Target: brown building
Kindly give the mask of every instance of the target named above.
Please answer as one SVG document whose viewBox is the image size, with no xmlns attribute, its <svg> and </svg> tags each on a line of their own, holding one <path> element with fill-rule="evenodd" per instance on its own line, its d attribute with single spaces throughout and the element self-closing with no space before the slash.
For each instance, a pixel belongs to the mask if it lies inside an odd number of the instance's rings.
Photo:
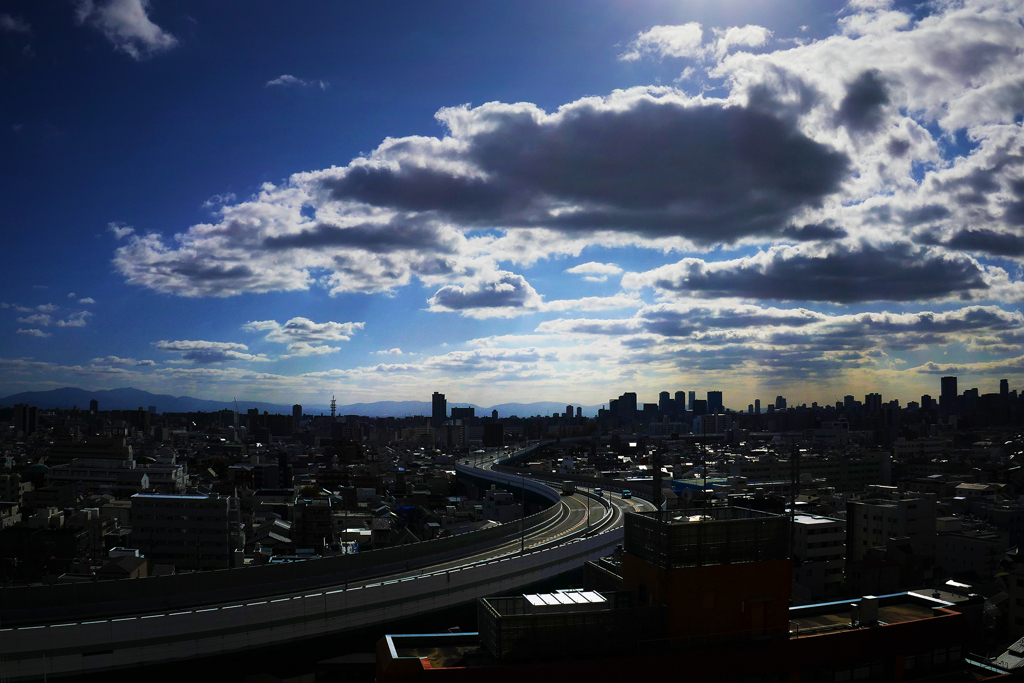
<svg viewBox="0 0 1024 683">
<path fill-rule="evenodd" d="M 949 682 L 983 679 L 964 662 L 971 634 L 964 606 L 909 592 L 790 608 L 789 518 L 739 508 L 716 508 L 706 517 L 669 516 L 662 513 L 627 514 L 621 572 L 623 591 L 591 591 L 594 595 L 529 596 L 481 600 L 477 633 L 389 635 L 377 643 L 377 682 L 384 683 L 423 681 L 624 680 L 642 678 L 707 683 L 755 682 L 760 683 L 900 683 L 905 680 L 941 678 Z"/>
</svg>

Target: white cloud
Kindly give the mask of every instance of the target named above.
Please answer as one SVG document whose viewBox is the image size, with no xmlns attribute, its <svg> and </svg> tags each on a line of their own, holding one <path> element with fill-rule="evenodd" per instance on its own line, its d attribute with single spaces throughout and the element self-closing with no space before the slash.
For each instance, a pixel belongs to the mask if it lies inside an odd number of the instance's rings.
<svg viewBox="0 0 1024 683">
<path fill-rule="evenodd" d="M 79 311 L 68 315 L 66 319 L 57 321 L 56 324 L 59 327 L 85 327 L 87 323 L 85 319 L 93 315 L 90 311 Z"/>
<path fill-rule="evenodd" d="M 94 304 L 97 302 L 91 297 L 86 297 L 78 299 L 78 303 L 81 304 L 87 305 L 90 304 Z"/>
<path fill-rule="evenodd" d="M 322 80 L 307 80 L 298 78 L 289 74 L 284 74 L 267 82 L 266 87 L 276 86 L 309 87 L 315 87 L 324 90 L 328 87 L 328 83 Z"/>
<path fill-rule="evenodd" d="M 114 234 L 116 240 L 120 240 L 133 234 L 134 232 L 134 227 L 128 226 L 115 222 L 108 223 L 108 230 Z"/>
<path fill-rule="evenodd" d="M 282 357 L 317 355 L 339 352 L 340 347 L 330 346 L 329 342 L 349 341 L 355 332 L 365 328 L 364 322 L 351 322 L 341 323 L 329 321 L 324 323 L 318 323 L 303 317 L 295 317 L 282 324 L 274 320 L 260 321 L 252 321 L 245 324 L 242 329 L 249 332 L 267 332 L 265 339 L 269 342 L 286 345 L 291 355 Z"/>
<path fill-rule="evenodd" d="M 49 304 L 44 304 L 36 306 L 36 310 L 47 313 L 51 313 L 57 311 L 59 307 L 53 304 L 47 303 Z"/>
<path fill-rule="evenodd" d="M 32 33 L 30 25 L 22 19 L 14 17 L 5 13 L 0 13 L 0 31 L 29 34 Z"/>
<path fill-rule="evenodd" d="M 31 328 L 33 329 L 18 329 L 17 332 L 19 334 L 23 334 L 29 336 L 33 336 L 43 338 L 49 337 L 52 335 L 39 329 Z"/>
<path fill-rule="evenodd" d="M 51 316 L 43 313 L 39 313 L 28 316 L 18 318 L 17 322 L 30 325 L 43 326 L 48 326 L 52 324 L 53 320 Z"/>
<path fill-rule="evenodd" d="M 566 273 L 585 275 L 585 280 L 596 282 L 605 282 L 610 275 L 616 275 L 622 272 L 621 268 L 614 264 L 608 264 L 593 262 L 588 262 L 565 270 Z"/>
<path fill-rule="evenodd" d="M 178 44 L 178 40 L 151 21 L 148 15 L 150 4 L 148 0 L 79 0 L 76 13 L 78 21 L 83 24 L 87 23 L 100 30 L 113 45 L 133 58 L 140 61 L 156 53 L 170 49 Z"/>
<path fill-rule="evenodd" d="M 638 34 L 637 38 L 631 43 L 627 51 L 619 56 L 619 60 L 630 61 L 635 61 L 646 55 L 651 55 L 659 58 L 670 57 L 700 57 L 703 53 L 702 43 L 703 37 L 703 31 L 700 23 L 693 22 L 682 25 L 659 25 Z"/>
<path fill-rule="evenodd" d="M 721 59 L 728 53 L 730 49 L 737 46 L 752 47 L 763 47 L 773 35 L 771 31 L 763 27 L 754 25 L 748 25 L 741 27 L 731 27 L 725 30 L 717 29 L 714 32 L 717 38 L 714 50 L 717 58 Z"/>
<path fill-rule="evenodd" d="M 378 355 L 403 355 L 402 349 L 396 347 L 395 348 L 375 351 L 374 353 Z"/>
</svg>

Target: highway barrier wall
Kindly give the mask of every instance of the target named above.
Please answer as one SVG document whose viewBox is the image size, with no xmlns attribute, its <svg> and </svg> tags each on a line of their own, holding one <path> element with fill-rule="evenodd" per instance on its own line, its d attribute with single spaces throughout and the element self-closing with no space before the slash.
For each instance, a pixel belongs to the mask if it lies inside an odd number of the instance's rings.
<svg viewBox="0 0 1024 683">
<path fill-rule="evenodd" d="M 0 625 L 40 623 L 53 620 L 100 615 L 106 616 L 151 610 L 178 609 L 216 602 L 251 599 L 261 596 L 331 586 L 395 572 L 426 567 L 443 561 L 465 556 L 528 533 L 532 529 L 549 523 L 560 514 L 560 506 L 554 505 L 525 519 L 474 532 L 402 546 L 306 561 L 136 579 L 0 588 Z M 520 486 L 519 477 L 460 466 L 459 470 L 498 484 Z M 542 483 L 526 480 L 526 490 L 556 503 L 559 499 L 558 492 Z"/>
<path fill-rule="evenodd" d="M 127 617 L 16 628 L 0 628 L 0 661 L 7 681 L 101 671 L 212 655 L 351 630 L 444 609 L 485 597 L 510 592 L 574 569 L 587 560 L 609 554 L 622 540 L 621 528 L 548 548 L 449 570 L 358 587 L 281 596 L 236 604 Z"/>
</svg>

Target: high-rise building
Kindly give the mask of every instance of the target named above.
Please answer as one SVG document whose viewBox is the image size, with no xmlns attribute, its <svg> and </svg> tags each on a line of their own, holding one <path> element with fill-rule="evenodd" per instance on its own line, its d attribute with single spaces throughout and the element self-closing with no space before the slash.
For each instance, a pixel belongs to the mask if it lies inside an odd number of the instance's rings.
<svg viewBox="0 0 1024 683">
<path fill-rule="evenodd" d="M 761 403 L 760 399 L 755 399 L 754 406 L 754 413 L 756 414 L 760 414 L 761 412 Z"/>
<path fill-rule="evenodd" d="M 719 414 L 724 412 L 722 392 L 709 390 L 707 393 L 707 408 L 709 414 Z"/>
<path fill-rule="evenodd" d="M 671 415 L 671 394 L 667 391 L 663 391 L 659 393 L 659 400 L 658 405 L 659 413 L 663 416 Z"/>
<path fill-rule="evenodd" d="M 785 397 L 781 395 L 778 395 L 775 400 L 774 406 L 776 410 L 785 410 L 787 407 L 787 401 Z"/>
<path fill-rule="evenodd" d="M 1000 379 L 1000 395 L 1005 398 L 1009 396 L 1009 387 L 1007 379 Z"/>
<path fill-rule="evenodd" d="M 674 414 L 682 417 L 686 410 L 686 395 L 684 391 L 675 391 L 674 408 Z"/>
<path fill-rule="evenodd" d="M 435 391 L 432 395 L 432 403 L 431 424 L 434 428 L 438 428 L 447 418 L 447 404 L 445 395 Z"/>
<path fill-rule="evenodd" d="M 944 413 L 948 414 L 957 412 L 957 407 L 956 405 L 958 393 L 957 386 L 957 376 L 943 376 L 940 381 L 940 410 Z"/>
<path fill-rule="evenodd" d="M 13 412 L 15 431 L 23 433 L 26 437 L 36 432 L 37 426 L 37 407 L 25 404 L 16 404 Z"/>
<path fill-rule="evenodd" d="M 295 428 L 298 428 L 299 422 L 301 421 L 303 414 L 303 407 L 299 404 L 295 404 L 292 408 L 292 416 L 294 423 Z"/>
<path fill-rule="evenodd" d="M 844 395 L 843 405 L 844 409 L 848 412 L 852 412 L 855 407 L 855 397 L 852 395 Z"/>
<path fill-rule="evenodd" d="M 635 420 L 637 412 L 637 396 L 635 392 L 626 392 L 619 397 L 618 407 L 620 420 L 631 421 Z"/>
<path fill-rule="evenodd" d="M 882 396 L 878 393 L 870 393 L 865 396 L 865 409 L 868 414 L 875 414 L 881 412 L 882 406 Z"/>
<path fill-rule="evenodd" d="M 98 399 L 92 399 L 89 404 L 89 408 L 90 412 L 94 414 L 98 412 Z"/>
<path fill-rule="evenodd" d="M 688 398 L 687 409 L 692 411 L 694 408 L 694 403 L 696 396 L 696 392 L 692 390 L 688 392 Z"/>
<path fill-rule="evenodd" d="M 582 416 L 582 406 L 577 406 L 576 409 L 576 418 L 581 420 Z"/>
</svg>

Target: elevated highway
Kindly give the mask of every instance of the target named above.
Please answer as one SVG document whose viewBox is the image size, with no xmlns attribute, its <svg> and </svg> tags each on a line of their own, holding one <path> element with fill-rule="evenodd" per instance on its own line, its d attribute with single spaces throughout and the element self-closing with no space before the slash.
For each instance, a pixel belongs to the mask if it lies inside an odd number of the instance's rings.
<svg viewBox="0 0 1024 683">
<path fill-rule="evenodd" d="M 402 562 L 401 555 L 380 556 L 387 561 L 375 569 L 364 568 L 341 577 L 336 571 L 295 578 L 277 584 L 227 585 L 221 590 L 182 595 L 172 607 L 153 608 L 152 601 L 106 601 L 85 605 L 86 618 L 81 607 L 72 604 L 4 609 L 0 626 L 0 680 L 10 681 L 94 672 L 227 653 L 362 628 L 452 607 L 483 597 L 514 590 L 578 568 L 582 562 L 608 554 L 621 540 L 624 511 L 651 508 L 649 503 L 608 495 L 598 499 L 584 492 L 562 497 L 549 485 L 517 475 L 494 471 L 494 460 L 475 459 L 457 466 L 460 475 L 545 497 L 554 505 L 528 519 L 530 524 L 502 524 L 503 533 L 485 539 L 484 547 L 460 554 L 446 545 L 436 545 L 434 553 L 414 557 L 419 566 L 394 566 Z M 248 568 L 219 572 L 230 578 L 243 577 Z M 116 582 L 116 589 L 152 579 Z M 312 565 L 329 560 L 312 560 L 294 565 Z"/>
</svg>

